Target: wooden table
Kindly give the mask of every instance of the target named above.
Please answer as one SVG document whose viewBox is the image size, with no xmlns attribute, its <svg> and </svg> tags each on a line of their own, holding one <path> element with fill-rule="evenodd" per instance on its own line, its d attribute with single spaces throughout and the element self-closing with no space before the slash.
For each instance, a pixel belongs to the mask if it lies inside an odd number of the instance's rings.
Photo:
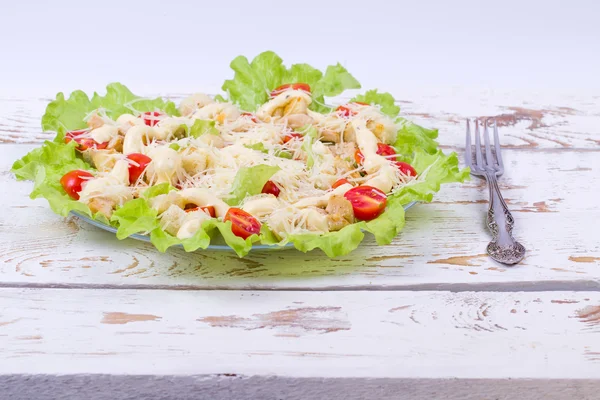
<svg viewBox="0 0 600 400">
<path fill-rule="evenodd" d="M 598 236 L 600 171 L 600 97 L 488 91 L 462 90 L 405 93 L 399 102 L 405 115 L 421 125 L 439 127 L 443 149 L 462 153 L 465 116 L 496 116 L 500 125 L 507 169 L 500 186 L 516 220 L 515 236 L 528 248 L 526 260 L 511 269 L 491 261 L 484 252 L 489 236 L 484 224 L 488 193 L 483 182 L 475 178 L 466 184 L 445 186 L 432 204 L 419 204 L 408 211 L 406 227 L 390 246 L 378 246 L 370 239 L 349 256 L 331 260 L 318 251 L 305 254 L 295 251 L 252 253 L 241 260 L 232 253 L 203 251 L 189 254 L 175 248 L 161 255 L 151 245 L 130 239 L 119 241 L 113 235 L 72 218 L 64 219 L 52 213 L 44 200 L 30 201 L 31 182 L 17 182 L 9 171 L 11 163 L 51 135 L 40 132 L 39 121 L 49 98 L 0 98 L 0 179 L 2 183 L 0 226 L 0 398 L 48 398 L 48 393 L 92 399 L 159 398 L 263 399 L 356 398 L 397 399 L 437 398 L 454 399 L 598 399 L 600 388 L 600 302 L 600 241 Z"/>
</svg>

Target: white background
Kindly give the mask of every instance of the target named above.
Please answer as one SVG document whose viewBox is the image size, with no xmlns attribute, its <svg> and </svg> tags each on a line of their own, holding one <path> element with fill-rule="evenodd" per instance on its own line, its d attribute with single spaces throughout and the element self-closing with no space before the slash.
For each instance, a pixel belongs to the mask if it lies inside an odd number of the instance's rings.
<svg viewBox="0 0 600 400">
<path fill-rule="evenodd" d="M 548 89 L 565 92 L 600 91 L 600 2 L 590 1 L 388 1 L 374 0 L 352 1 L 184 1 L 56 1 L 33 2 L 0 0 L 0 94 L 11 96 L 52 96 L 57 92 L 78 89 L 102 91 L 107 82 L 120 81 L 139 93 L 217 91 L 225 78 L 230 78 L 229 62 L 240 53 L 250 57 L 268 49 L 277 51 L 287 63 L 306 62 L 321 67 L 338 61 L 346 66 L 367 89 L 375 87 L 401 95 L 404 89 L 467 86 L 506 89 Z"/>
</svg>

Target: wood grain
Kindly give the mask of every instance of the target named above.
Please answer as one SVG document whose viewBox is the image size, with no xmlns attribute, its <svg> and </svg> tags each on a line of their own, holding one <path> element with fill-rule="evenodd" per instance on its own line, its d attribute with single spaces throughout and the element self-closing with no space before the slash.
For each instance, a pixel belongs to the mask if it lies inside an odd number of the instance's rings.
<svg viewBox="0 0 600 400">
<path fill-rule="evenodd" d="M 501 181 L 504 195 L 516 219 L 516 235 L 528 249 L 527 258 L 518 267 L 510 268 L 494 263 L 485 255 L 485 248 L 490 238 L 483 221 L 487 205 L 487 190 L 482 181 L 476 180 L 463 184 L 444 187 L 433 203 L 418 205 L 408 211 L 406 227 L 390 246 L 378 246 L 370 238 L 352 255 L 331 260 L 318 251 L 306 254 L 295 251 L 253 253 L 242 260 L 231 253 L 202 251 L 190 254 L 178 249 L 160 255 L 151 245 L 133 240 L 118 241 L 113 235 L 73 218 L 64 219 L 52 213 L 44 200 L 33 201 L 28 198 L 31 182 L 16 182 L 9 172 L 12 161 L 30 149 L 31 145 L 0 145 L 0 180 L 7 195 L 0 198 L 0 207 L 11 212 L 0 213 L 0 285 L 124 285 L 128 287 L 169 287 L 262 289 L 275 288 L 326 288 L 330 289 L 412 287 L 416 285 L 473 285 L 514 283 L 520 288 L 535 287 L 541 282 L 571 282 L 577 288 L 600 281 L 600 250 L 595 236 L 583 233 L 594 231 L 599 212 L 594 195 L 595 188 L 600 185 L 600 165 L 594 152 L 563 151 L 558 158 L 535 151 L 507 150 L 505 158 L 508 169 Z"/>
<path fill-rule="evenodd" d="M 503 144 L 508 147 L 523 149 L 565 149 L 578 148 L 596 150 L 600 150 L 600 115 L 597 98 L 591 95 L 556 95 L 479 90 L 463 88 L 450 90 L 422 88 L 418 91 L 411 91 L 395 94 L 402 109 L 402 115 L 415 122 L 427 127 L 434 127 L 440 130 L 439 142 L 446 147 L 464 148 L 464 118 L 485 117 L 496 117 L 502 127 Z M 38 143 L 45 139 L 51 139 L 54 135 L 41 132 L 40 121 L 50 98 L 0 98 L 0 143 Z M 170 94 L 170 98 L 178 102 L 185 94 Z"/>
<path fill-rule="evenodd" d="M 181 400 L 209 399 L 214 400 L 304 400 L 308 399 L 355 400 L 373 399 L 382 400 L 413 400 L 417 399 L 438 400 L 562 400 L 567 399 L 596 400 L 599 389 L 599 380 L 587 379 L 442 379 L 345 378 L 308 378 L 269 376 L 244 376 L 229 373 L 223 374 L 186 376 L 176 375 L 149 376 L 145 375 L 26 375 L 0 375 L 0 392 L 12 400 L 46 400 L 51 396 L 56 399 L 125 400 L 137 399 L 152 400 L 176 399 Z"/>
<path fill-rule="evenodd" d="M 0 351 L 5 362 L 0 363 L 0 374 L 72 374 L 105 373 L 113 375 L 214 374 L 328 378 L 359 377 L 419 378 L 544 379 L 600 379 L 600 345 L 597 339 L 600 329 L 596 315 L 600 302 L 600 292 L 462 293 L 436 292 L 305 292 L 197 291 L 18 289 L 0 289 Z M 105 318 L 112 313 L 123 315 L 148 315 L 152 318 L 129 318 L 127 323 L 113 323 Z"/>
</svg>

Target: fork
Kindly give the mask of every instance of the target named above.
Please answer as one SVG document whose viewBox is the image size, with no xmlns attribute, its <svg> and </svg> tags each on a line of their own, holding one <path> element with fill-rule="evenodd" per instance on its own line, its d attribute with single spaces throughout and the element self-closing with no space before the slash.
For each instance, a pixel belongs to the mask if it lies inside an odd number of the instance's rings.
<svg viewBox="0 0 600 400">
<path fill-rule="evenodd" d="M 504 172 L 504 167 L 502 158 L 497 125 L 495 119 L 493 124 L 494 144 L 494 151 L 491 150 L 487 118 L 483 123 L 483 137 L 485 152 L 485 157 L 482 151 L 478 119 L 474 119 L 475 131 L 475 163 L 473 159 L 471 140 L 470 123 L 467 118 L 465 162 L 470 169 L 472 175 L 486 179 L 489 189 L 489 208 L 487 214 L 487 225 L 491 232 L 493 237 L 492 241 L 487 246 L 487 252 L 491 258 L 501 263 L 511 265 L 518 263 L 524 258 L 525 248 L 513 238 L 512 233 L 514 220 L 501 194 L 497 180 Z"/>
</svg>

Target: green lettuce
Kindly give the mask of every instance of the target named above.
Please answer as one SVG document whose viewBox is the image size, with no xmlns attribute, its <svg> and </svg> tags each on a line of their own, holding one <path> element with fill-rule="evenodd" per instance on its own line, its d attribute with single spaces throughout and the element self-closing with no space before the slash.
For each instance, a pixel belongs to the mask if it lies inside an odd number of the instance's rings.
<svg viewBox="0 0 600 400">
<path fill-rule="evenodd" d="M 391 94 L 386 92 L 380 93 L 376 90 L 370 90 L 363 94 L 355 96 L 350 102 L 359 102 L 366 103 L 372 105 L 379 105 L 381 112 L 393 118 L 397 117 L 400 111 L 400 107 L 395 104 L 395 99 Z"/>
<path fill-rule="evenodd" d="M 323 235 L 311 233 L 293 235 L 280 242 L 267 225 L 263 225 L 260 234 L 244 239 L 235 236 L 231 230 L 231 223 L 213 219 L 205 221 L 193 237 L 181 240 L 162 230 L 156 211 L 150 207 L 149 199 L 176 189 L 167 183 L 146 189 L 140 198 L 130 201 L 115 210 L 110 220 L 100 214 L 93 215 L 86 205 L 70 198 L 60 184 L 60 178 L 67 172 L 77 169 L 94 171 L 75 149 L 76 143 L 63 144 L 64 132 L 87 127 L 83 117 L 100 107 L 113 119 L 122 114 L 161 110 L 170 115 L 179 115 L 174 103 L 159 98 L 149 99 L 138 97 L 120 83 L 108 84 L 105 96 L 95 93 L 91 99 L 82 91 L 75 91 L 67 98 L 60 92 L 48 106 L 42 120 L 42 129 L 58 133 L 53 141 L 48 141 L 13 164 L 12 170 L 18 180 L 32 180 L 34 184 L 31 198 L 45 197 L 54 212 L 64 216 L 74 210 L 117 228 L 117 238 L 122 239 L 136 233 L 149 233 L 151 242 L 162 252 L 175 245 L 182 246 L 187 252 L 207 248 L 217 234 L 241 257 L 247 254 L 255 243 L 283 246 L 291 242 L 300 251 L 321 250 L 331 257 L 348 254 L 360 245 L 366 234 L 372 234 L 380 245 L 390 243 L 404 226 L 404 206 L 414 201 L 429 202 L 444 183 L 462 182 L 469 177 L 469 169 L 460 169 L 457 155 L 453 153 L 446 155 L 438 148 L 437 131 L 419 126 L 398 116 L 400 110 L 391 94 L 370 90 L 350 100 L 379 106 L 382 112 L 394 119 L 399 127 L 397 139 L 394 144 L 400 159 L 410 163 L 419 173 L 419 177 L 388 196 L 385 212 L 372 221 L 362 221 Z M 324 104 L 324 98 L 339 95 L 345 90 L 359 88 L 358 82 L 339 64 L 327 68 L 324 73 L 306 64 L 293 64 L 288 69 L 274 52 L 263 52 L 250 62 L 244 57 L 238 57 L 230 64 L 235 72 L 234 78 L 225 82 L 223 88 L 229 95 L 231 100 L 250 112 L 268 100 L 270 91 L 281 84 L 303 82 L 311 85 L 313 101 L 311 109 L 322 112 L 330 111 Z M 230 205 L 238 205 L 248 196 L 259 194 L 267 181 L 280 170 L 278 166 L 258 165 L 239 169 L 227 200 Z M 196 120 L 192 126 L 185 126 L 186 136 L 197 137 L 206 134 L 218 134 L 214 121 Z M 303 149 L 306 153 L 309 167 L 314 164 L 313 145 L 318 138 L 318 131 L 310 125 L 304 129 Z M 263 152 L 268 151 L 264 144 L 258 143 L 247 147 Z M 281 158 L 291 154 L 282 152 Z"/>
<path fill-rule="evenodd" d="M 33 150 L 22 158 L 14 162 L 12 170 L 18 180 L 34 180 L 34 186 L 30 195 L 31 199 L 42 197 L 46 198 L 52 210 L 59 215 L 66 216 L 71 211 L 78 211 L 91 217 L 91 212 L 85 204 L 71 199 L 65 192 L 59 182 L 63 175 L 73 170 L 93 170 L 89 165 L 76 156 L 75 142 L 65 144 L 46 141 L 42 146 Z"/>
<path fill-rule="evenodd" d="M 104 97 L 95 92 L 91 100 L 83 91 L 74 91 L 67 99 L 62 92 L 58 93 L 55 100 L 49 103 L 42 119 L 42 130 L 58 132 L 61 127 L 67 130 L 83 129 L 87 127 L 84 119 L 90 112 L 99 108 L 103 108 L 108 116 L 114 119 L 125 113 L 138 113 L 159 110 L 163 111 L 170 115 L 179 115 L 174 102 L 162 100 L 162 98 L 148 99 L 136 96 L 126 87 L 119 83 L 112 83 L 106 86 L 107 93 Z"/>
<path fill-rule="evenodd" d="M 312 125 L 303 131 L 305 132 L 303 141 L 302 146 L 302 150 L 306 152 L 307 156 L 307 167 L 310 168 L 314 165 L 314 155 L 312 147 L 316 140 L 318 140 L 318 132 L 316 128 Z"/>
<path fill-rule="evenodd" d="M 239 169 L 234 180 L 231 193 L 227 199 L 227 203 L 230 205 L 238 205 L 243 201 L 245 197 L 260 194 L 265 184 L 274 174 L 280 170 L 279 167 L 260 164 L 252 167 L 243 167 Z"/>
<path fill-rule="evenodd" d="M 219 132 L 215 126 L 215 121 L 207 120 L 202 120 L 196 119 L 193 125 L 189 128 L 186 124 L 182 125 L 185 129 L 188 135 L 192 137 L 197 138 L 205 134 L 219 135 Z"/>
<path fill-rule="evenodd" d="M 360 89 L 360 84 L 344 67 L 339 64 L 327 67 L 325 74 L 311 66 L 306 64 L 294 64 L 288 69 L 283 64 L 283 60 L 273 52 L 267 51 L 257 55 L 250 63 L 245 56 L 237 56 L 230 64 L 235 73 L 233 79 L 225 81 L 221 89 L 229 94 L 229 99 L 246 111 L 253 111 L 269 99 L 269 93 L 274 89 L 283 84 L 294 83 L 307 83 L 311 88 L 313 101 L 309 107 L 315 111 L 326 112 L 331 109 L 325 105 L 324 96 L 331 97 L 339 95 L 348 89 Z"/>
<path fill-rule="evenodd" d="M 396 141 L 394 145 L 398 153 L 412 155 L 414 150 L 423 150 L 430 154 L 436 154 L 438 150 L 438 144 L 436 140 L 438 133 L 438 129 L 428 129 L 415 124 L 403 118 L 399 118 L 397 121 L 400 125 Z"/>
<path fill-rule="evenodd" d="M 127 202 L 113 213 L 111 217 L 111 222 L 116 222 L 118 227 L 117 233 L 116 235 L 118 239 L 123 239 L 134 234 L 144 232 L 150 232 L 158 227 L 157 211 L 150 207 L 147 200 L 145 198 L 141 197 Z"/>
</svg>

